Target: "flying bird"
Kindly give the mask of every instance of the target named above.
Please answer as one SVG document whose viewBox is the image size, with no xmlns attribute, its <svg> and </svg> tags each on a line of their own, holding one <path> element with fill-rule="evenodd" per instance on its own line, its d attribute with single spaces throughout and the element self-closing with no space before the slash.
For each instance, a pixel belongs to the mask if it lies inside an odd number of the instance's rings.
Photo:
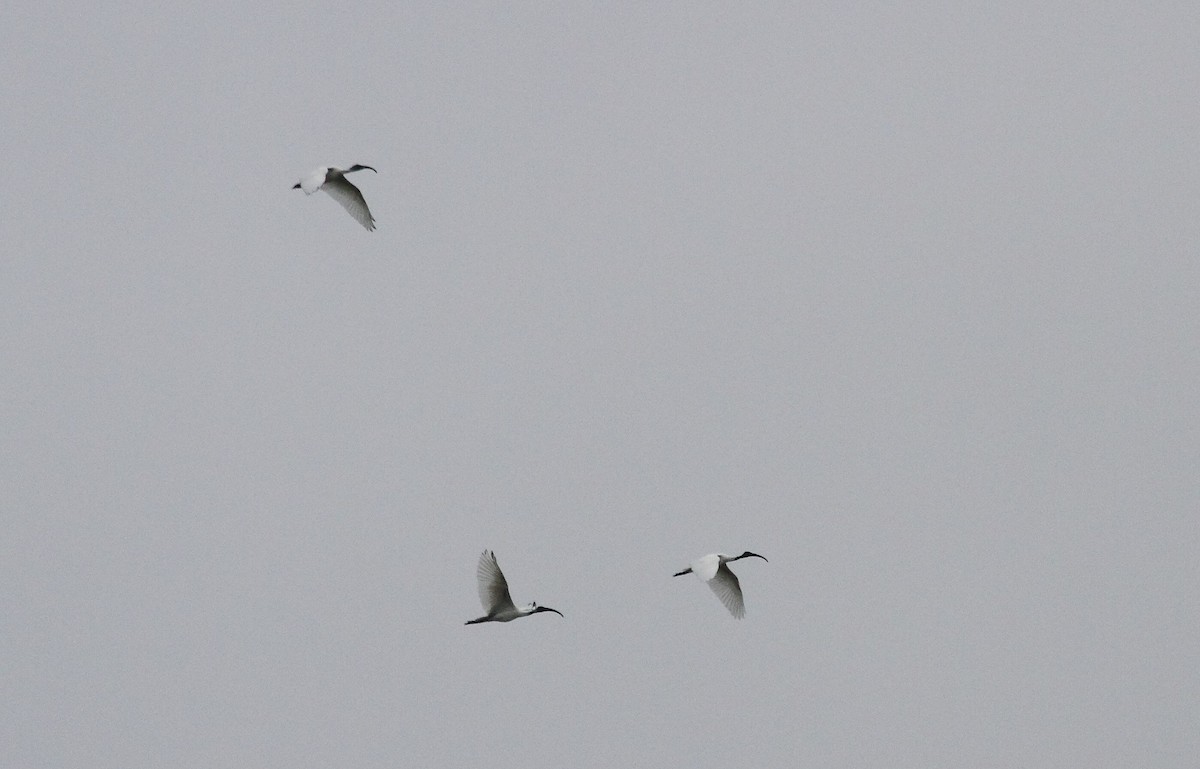
<svg viewBox="0 0 1200 769">
<path fill-rule="evenodd" d="M 480 556 L 477 568 L 477 574 L 479 597 L 486 614 L 482 617 L 465 622 L 466 625 L 487 622 L 506 622 L 540 612 L 552 612 L 564 616 L 557 610 L 532 603 L 522 607 L 515 606 L 511 598 L 506 580 L 499 567 L 493 552 L 485 549 Z"/>
<path fill-rule="evenodd" d="M 673 575 L 676 577 L 691 573 L 704 580 L 729 611 L 734 618 L 740 619 L 745 616 L 745 611 L 742 593 L 737 576 L 729 568 L 727 563 L 748 557 L 756 557 L 766 561 L 766 557 L 747 551 L 735 557 L 720 553 L 705 555 L 693 561 L 689 567 Z"/>
<path fill-rule="evenodd" d="M 369 231 L 375 230 L 374 219 L 360 190 L 345 178 L 346 174 L 362 170 L 371 170 L 377 173 L 375 169 L 369 166 L 356 164 L 347 169 L 332 167 L 319 167 L 308 176 L 293 186 L 293 189 L 302 189 L 308 196 L 319 190 L 324 190 L 332 197 L 357 221 Z"/>
</svg>

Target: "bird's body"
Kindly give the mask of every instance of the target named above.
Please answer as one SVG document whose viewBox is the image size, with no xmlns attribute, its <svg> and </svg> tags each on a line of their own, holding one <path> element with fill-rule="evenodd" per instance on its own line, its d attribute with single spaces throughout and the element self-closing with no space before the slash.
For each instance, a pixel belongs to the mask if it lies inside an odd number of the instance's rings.
<svg viewBox="0 0 1200 769">
<path fill-rule="evenodd" d="M 512 601 L 505 578 L 492 551 L 484 550 L 481 555 L 477 567 L 477 574 L 479 597 L 486 614 L 482 617 L 468 621 L 464 624 L 474 624 L 486 622 L 507 622 L 539 612 L 551 612 L 564 616 L 557 610 L 532 603 L 518 608 Z"/>
<path fill-rule="evenodd" d="M 302 189 L 308 196 L 320 190 L 324 190 L 332 197 L 357 221 L 369 231 L 375 230 L 374 219 L 361 192 L 344 177 L 347 173 L 363 170 L 371 170 L 377 173 L 373 167 L 357 164 L 347 169 L 342 169 L 335 167 L 320 167 L 292 187 L 295 189 Z"/>
<path fill-rule="evenodd" d="M 745 611 L 741 588 L 737 577 L 728 567 L 727 563 L 748 557 L 756 557 L 766 561 L 765 557 L 748 551 L 738 556 L 731 556 L 721 553 L 709 554 L 694 560 L 688 568 L 673 575 L 678 576 L 693 573 L 708 584 L 712 590 L 735 618 L 740 619 L 744 617 Z"/>
</svg>

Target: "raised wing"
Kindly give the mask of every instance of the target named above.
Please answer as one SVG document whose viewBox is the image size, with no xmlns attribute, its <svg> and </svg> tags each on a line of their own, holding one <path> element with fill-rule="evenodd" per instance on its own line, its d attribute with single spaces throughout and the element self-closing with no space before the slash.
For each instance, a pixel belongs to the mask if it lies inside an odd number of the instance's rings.
<svg viewBox="0 0 1200 769">
<path fill-rule="evenodd" d="M 484 550 L 480 557 L 477 568 L 477 574 L 479 597 L 484 610 L 490 615 L 500 610 L 505 610 L 515 611 L 515 606 L 512 601 L 506 580 L 499 567 L 493 552 L 489 550 Z"/>
<path fill-rule="evenodd" d="M 721 563 L 719 554 L 709 554 L 696 559 L 691 564 L 691 568 L 694 574 L 703 580 L 707 581 L 712 579 L 717 573 Z"/>
<path fill-rule="evenodd" d="M 337 201 L 351 216 L 369 231 L 375 230 L 374 220 L 369 210 L 365 199 L 358 188 L 341 176 L 337 176 L 325 182 L 321 188 Z"/>
<path fill-rule="evenodd" d="M 743 598 L 739 582 L 736 576 L 726 565 L 722 564 L 714 576 L 706 582 L 715 594 L 735 618 L 740 619 L 744 617 L 745 613 Z"/>
<path fill-rule="evenodd" d="M 310 195 L 320 190 L 326 179 L 328 167 L 321 167 L 314 170 L 311 174 L 300 181 L 300 186 L 302 190 L 306 195 Z"/>
</svg>

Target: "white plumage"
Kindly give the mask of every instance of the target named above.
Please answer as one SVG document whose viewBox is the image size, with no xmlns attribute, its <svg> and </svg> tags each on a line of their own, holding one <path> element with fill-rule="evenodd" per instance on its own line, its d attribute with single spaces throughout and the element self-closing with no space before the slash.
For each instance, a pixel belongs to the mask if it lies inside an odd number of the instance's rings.
<svg viewBox="0 0 1200 769">
<path fill-rule="evenodd" d="M 558 611 L 548 607 L 538 606 L 535 602 L 519 608 L 512 601 L 506 580 L 492 551 L 484 549 L 477 564 L 477 576 L 479 597 L 486 614 L 482 617 L 468 621 L 464 624 L 475 624 L 485 622 L 506 622 L 540 612 L 551 612 L 564 616 Z"/>
<path fill-rule="evenodd" d="M 325 191 L 335 200 L 357 221 L 369 231 L 375 230 L 374 219 L 360 190 L 345 178 L 346 174 L 362 170 L 371 170 L 378 173 L 373 167 L 357 164 L 345 170 L 335 167 L 320 167 L 296 184 L 292 189 L 302 189 L 308 196 L 320 190 Z"/>
<path fill-rule="evenodd" d="M 756 557 L 766 561 L 765 557 L 745 550 L 741 555 L 733 557 L 720 553 L 706 555 L 694 560 L 688 568 L 673 575 L 678 576 L 693 573 L 708 584 L 714 593 L 736 619 L 742 619 L 745 615 L 743 596 L 738 578 L 729 568 L 727 563 L 747 557 Z"/>
</svg>

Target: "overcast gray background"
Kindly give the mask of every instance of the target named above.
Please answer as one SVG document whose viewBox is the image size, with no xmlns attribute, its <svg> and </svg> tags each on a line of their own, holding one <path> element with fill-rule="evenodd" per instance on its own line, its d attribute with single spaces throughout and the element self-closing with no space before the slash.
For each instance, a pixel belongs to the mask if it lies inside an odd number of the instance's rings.
<svg viewBox="0 0 1200 769">
<path fill-rule="evenodd" d="M 3 11 L 1 245 L 0 764 L 6 767 L 1195 767 L 1200 748 L 1199 524 L 1200 12 L 1193 3 L 667 5 L 598 9 L 591 4 L 141 3 L 92 8 L 18 1 Z M 565 613 L 478 627 L 474 566 L 483 547 L 495 548 L 518 603 L 536 599 Z M 355 175 L 379 223 L 369 234 L 324 194 L 308 198 L 289 187 L 317 165 L 361 163 L 380 171 Z M 699 581 L 669 576 L 703 553 L 746 549 L 770 558 L 738 563 L 749 616 L 736 622 Z"/>
</svg>

